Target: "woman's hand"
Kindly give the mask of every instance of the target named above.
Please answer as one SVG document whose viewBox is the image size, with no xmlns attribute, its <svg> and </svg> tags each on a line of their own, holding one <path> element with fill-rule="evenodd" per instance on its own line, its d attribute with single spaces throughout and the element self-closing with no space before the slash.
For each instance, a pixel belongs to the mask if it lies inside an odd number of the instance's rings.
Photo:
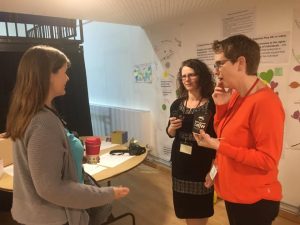
<svg viewBox="0 0 300 225">
<path fill-rule="evenodd" d="M 182 119 L 178 119 L 175 117 L 170 117 L 170 124 L 168 128 L 168 131 L 169 135 L 173 136 L 174 137 L 176 133 L 176 130 L 182 127 Z"/>
<path fill-rule="evenodd" d="M 228 103 L 231 96 L 231 94 L 232 90 L 230 89 L 226 91 L 224 87 L 220 84 L 221 85 L 216 86 L 212 95 L 213 98 L 216 105 L 221 105 L 226 104 Z"/>
<path fill-rule="evenodd" d="M 126 196 L 126 194 L 127 196 L 129 192 L 129 188 L 120 186 L 121 187 L 113 187 L 114 193 L 114 199 L 118 199 Z"/>
<path fill-rule="evenodd" d="M 198 145 L 201 146 L 214 149 L 217 150 L 219 147 L 220 142 L 219 139 L 210 137 L 211 136 L 203 131 L 205 130 L 200 130 L 200 133 L 193 133 L 193 135 L 195 139 L 196 140 Z"/>
<path fill-rule="evenodd" d="M 210 174 L 209 172 L 206 176 L 204 186 L 207 188 L 211 188 L 209 187 L 213 186 L 214 182 L 215 181 L 211 179 Z"/>
<path fill-rule="evenodd" d="M 181 128 L 182 124 L 182 119 L 178 119 L 175 117 L 170 117 L 170 126 L 168 127 L 172 127 L 170 128 L 176 130 L 180 128 Z"/>
</svg>

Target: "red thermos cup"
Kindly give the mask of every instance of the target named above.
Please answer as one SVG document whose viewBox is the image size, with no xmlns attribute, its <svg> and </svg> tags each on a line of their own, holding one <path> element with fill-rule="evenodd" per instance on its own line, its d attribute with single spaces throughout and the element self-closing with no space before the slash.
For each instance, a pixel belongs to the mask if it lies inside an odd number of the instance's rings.
<svg viewBox="0 0 300 225">
<path fill-rule="evenodd" d="M 87 137 L 85 141 L 85 145 L 87 161 L 89 163 L 94 164 L 98 163 L 100 158 L 99 157 L 101 143 L 101 139 L 98 137 Z"/>
</svg>

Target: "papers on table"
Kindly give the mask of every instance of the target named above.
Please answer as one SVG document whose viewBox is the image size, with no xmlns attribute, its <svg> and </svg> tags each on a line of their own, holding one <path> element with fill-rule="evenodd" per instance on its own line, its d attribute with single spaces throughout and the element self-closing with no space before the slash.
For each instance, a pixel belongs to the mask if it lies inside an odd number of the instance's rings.
<svg viewBox="0 0 300 225">
<path fill-rule="evenodd" d="M 122 155 L 110 155 L 109 153 L 105 153 L 107 154 L 100 155 L 100 163 L 96 164 L 105 167 L 114 167 L 120 164 L 133 157 L 134 156 L 130 156 L 129 153 L 126 153 Z M 118 146 L 118 144 L 113 144 L 110 142 L 102 141 L 101 143 L 100 152 L 101 154 L 101 150 L 102 150 L 113 147 Z"/>
<path fill-rule="evenodd" d="M 93 175 L 102 171 L 106 169 L 106 167 L 104 167 L 98 164 L 86 164 L 88 163 L 84 164 L 83 163 L 84 171 L 87 173 L 91 175 Z"/>
<path fill-rule="evenodd" d="M 105 154 L 100 156 L 100 164 L 101 166 L 110 167 L 114 167 L 124 162 L 133 157 L 134 156 L 130 156 L 129 153 L 126 153 L 122 155 L 112 155 L 108 153 Z"/>
<path fill-rule="evenodd" d="M 13 176 L 13 164 L 5 167 L 4 168 L 4 172 L 10 175 L 11 176 Z"/>
<path fill-rule="evenodd" d="M 109 153 L 105 153 L 107 154 L 100 155 L 100 163 L 94 164 L 83 164 L 84 169 L 88 174 L 93 175 L 102 171 L 108 168 L 114 167 L 120 164 L 133 157 L 126 153 L 122 155 L 110 155 Z M 117 146 L 119 144 L 111 144 L 111 142 L 107 142 L 103 141 L 101 143 L 100 152 L 101 154 L 101 150 Z"/>
<path fill-rule="evenodd" d="M 100 163 L 94 164 L 83 164 L 85 172 L 86 172 L 91 175 L 93 175 L 102 171 L 108 168 L 117 166 L 118 165 L 124 162 L 133 157 L 134 156 L 131 156 L 127 153 L 126 153 L 122 155 L 111 155 L 108 153 L 105 154 L 100 156 Z"/>
</svg>

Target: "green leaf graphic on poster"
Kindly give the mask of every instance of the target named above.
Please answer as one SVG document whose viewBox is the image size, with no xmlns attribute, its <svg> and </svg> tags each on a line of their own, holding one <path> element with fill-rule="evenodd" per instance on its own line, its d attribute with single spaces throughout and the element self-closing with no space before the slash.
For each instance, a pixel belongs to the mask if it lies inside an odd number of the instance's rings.
<svg viewBox="0 0 300 225">
<path fill-rule="evenodd" d="M 276 67 L 274 70 L 274 76 L 282 76 L 283 74 L 283 68 L 281 67 Z"/>
<path fill-rule="evenodd" d="M 270 83 L 274 75 L 273 70 L 270 69 L 266 72 L 261 72 L 259 75 L 260 78 L 268 83 Z"/>
<path fill-rule="evenodd" d="M 167 107 L 165 104 L 162 104 L 162 110 L 165 111 Z"/>
</svg>

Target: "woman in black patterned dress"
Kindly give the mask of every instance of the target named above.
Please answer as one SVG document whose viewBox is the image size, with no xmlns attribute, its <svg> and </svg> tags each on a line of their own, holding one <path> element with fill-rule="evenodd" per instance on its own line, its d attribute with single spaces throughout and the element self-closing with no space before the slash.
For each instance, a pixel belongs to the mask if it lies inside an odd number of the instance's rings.
<svg viewBox="0 0 300 225">
<path fill-rule="evenodd" d="M 213 126 L 213 116 L 215 112 L 215 106 L 211 96 L 214 89 L 214 79 L 212 74 L 207 65 L 197 59 L 190 59 L 183 62 L 178 74 L 179 86 L 179 98 L 172 103 L 170 110 L 170 117 L 167 129 L 167 133 L 171 138 L 175 137 L 173 142 L 171 155 L 172 167 L 173 195 L 173 200 L 175 212 L 177 217 L 186 220 L 187 225 L 205 225 L 209 217 L 213 215 L 213 199 L 214 191 L 213 187 L 207 189 L 204 185 L 206 176 L 209 172 L 215 155 L 215 150 L 198 146 L 192 134 L 193 128 L 193 120 L 195 114 L 202 114 L 211 115 L 206 130 L 207 133 L 214 137 L 216 137 Z"/>
</svg>

